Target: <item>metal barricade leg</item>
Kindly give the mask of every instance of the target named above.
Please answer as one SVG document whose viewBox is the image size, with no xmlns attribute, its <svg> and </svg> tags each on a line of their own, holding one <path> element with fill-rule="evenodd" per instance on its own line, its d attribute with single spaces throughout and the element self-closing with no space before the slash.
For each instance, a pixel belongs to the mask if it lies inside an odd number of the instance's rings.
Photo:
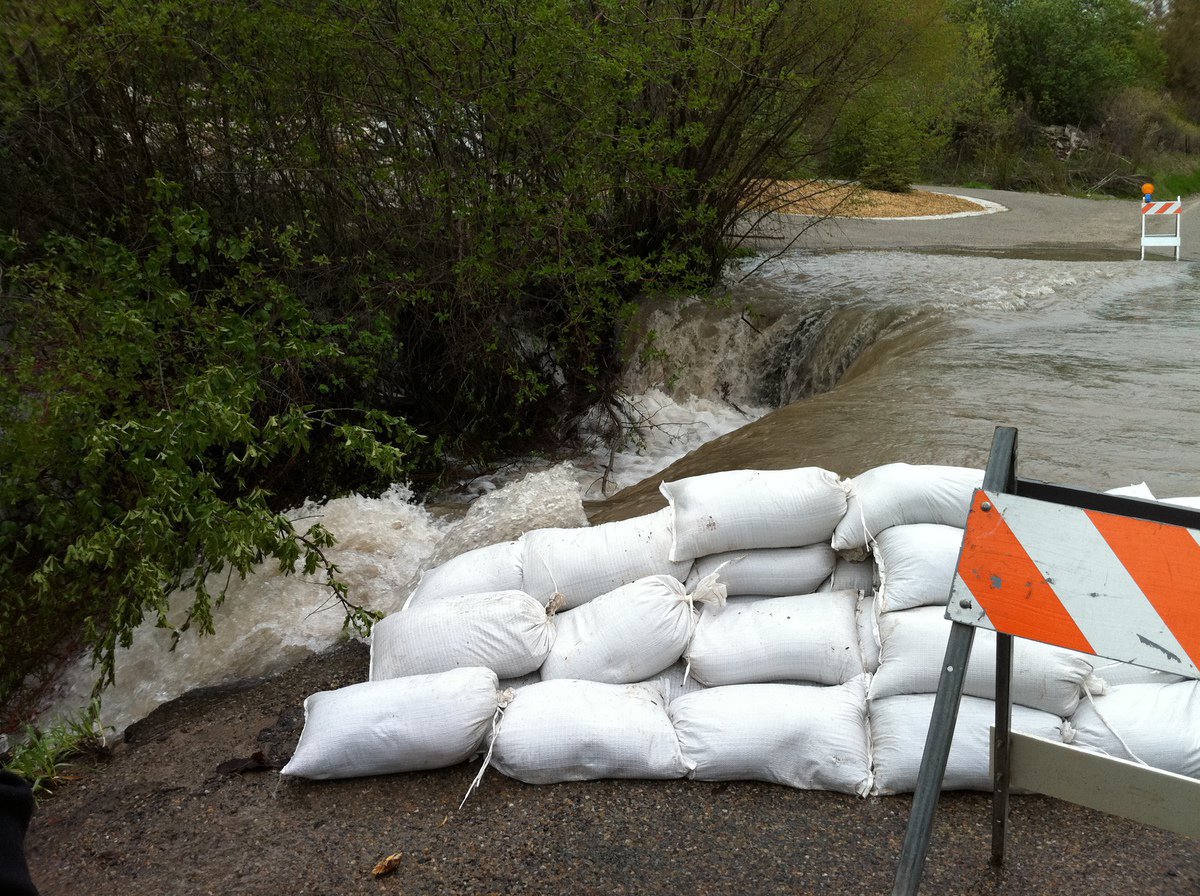
<svg viewBox="0 0 1200 896">
<path fill-rule="evenodd" d="M 893 891 L 893 896 L 914 896 L 918 891 L 930 838 L 934 816 L 944 776 L 964 685 L 965 673 L 975 633 L 974 626 L 956 623 L 952 627 L 933 708 L 932 715 Z"/>
<path fill-rule="evenodd" d="M 1011 677 L 1013 653 L 1013 636 L 997 633 L 996 664 L 995 718 L 994 741 L 992 745 L 993 783 L 992 863 L 998 865 L 1004 862 L 1008 817 L 1010 783 L 1011 703 Z"/>
</svg>

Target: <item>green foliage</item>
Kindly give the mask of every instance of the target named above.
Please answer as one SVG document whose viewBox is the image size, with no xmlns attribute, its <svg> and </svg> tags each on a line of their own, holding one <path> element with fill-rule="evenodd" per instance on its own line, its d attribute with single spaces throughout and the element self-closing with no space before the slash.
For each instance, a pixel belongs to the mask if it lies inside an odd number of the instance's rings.
<svg viewBox="0 0 1200 896">
<path fill-rule="evenodd" d="M 952 150 L 958 164 L 993 145 L 1011 127 L 1011 114 L 1005 104 L 994 59 L 992 30 L 975 9 L 965 9 L 948 17 L 939 3 L 925 10 L 918 4 L 909 10 L 914 19 L 915 37 L 904 53 L 890 63 L 886 74 L 853 97 L 838 118 L 830 150 L 824 158 L 824 171 L 835 176 L 858 180 L 868 187 L 903 192 L 925 174 L 944 179 L 946 153 Z"/>
<path fill-rule="evenodd" d="M 987 167 L 989 159 L 994 159 L 998 148 L 1011 137 L 1014 123 L 1013 110 L 1008 106 L 1001 82 L 1001 73 L 996 62 L 994 30 L 976 5 L 951 4 L 950 23 L 956 32 L 955 48 L 941 91 L 941 107 L 934 115 L 936 126 L 946 139 L 947 160 L 956 172 L 963 164 Z"/>
<path fill-rule="evenodd" d="M 1200 0 L 1171 0 L 1168 13 L 1162 25 L 1162 40 L 1166 61 L 1166 82 L 1173 95 L 1193 121 L 1200 121 Z"/>
<path fill-rule="evenodd" d="M 102 748 L 104 739 L 99 720 L 100 702 L 94 698 L 87 708 L 77 716 L 59 722 L 44 731 L 28 724 L 18 742 L 3 756 L 3 768 L 28 780 L 36 796 L 51 794 L 66 772 L 80 756 L 95 752 Z"/>
<path fill-rule="evenodd" d="M 981 84 L 989 71 L 999 74 L 1004 96 L 983 115 L 951 116 L 950 151 L 946 157 L 951 179 L 979 179 L 999 188 L 1127 195 L 1145 179 L 1145 171 L 1179 167 L 1172 155 L 1186 155 L 1200 145 L 1195 122 L 1187 120 L 1187 99 L 1195 93 L 1184 88 L 1167 95 L 1162 87 L 1186 82 L 1186 61 L 1194 56 L 1194 42 L 1185 36 L 1195 27 L 1195 0 L 1168 6 L 1120 0 L 949 0 L 948 15 L 965 29 L 965 49 L 975 45 L 983 55 L 967 54 L 982 64 Z M 1068 150 L 1050 145 L 1056 138 L 1043 125 L 1080 124 L 1085 130 L 1083 143 Z"/>
<path fill-rule="evenodd" d="M 285 570 L 323 571 L 348 611 L 348 624 L 367 625 L 366 612 L 351 605 L 324 553 L 333 537 L 317 525 L 302 531 L 274 505 L 267 483 L 289 465 L 302 465 L 321 450 L 345 454 L 391 478 L 400 475 L 414 435 L 402 420 L 375 410 L 329 405 L 313 392 L 343 376 L 343 326 L 314 322 L 292 291 L 270 274 L 271 267 L 298 263 L 302 240 L 296 230 L 217 237 L 203 211 L 169 204 L 169 189 L 158 184 L 161 210 L 152 215 L 138 252 L 107 237 L 55 237 L 37 255 L 9 237 L 0 246 L 8 258 L 25 258 L 4 270 L 0 330 L 5 338 L 0 395 L 0 533 L 0 641 L 6 645 L 3 682 L 7 685 L 67 633 L 81 632 L 107 680 L 112 676 L 113 652 L 147 616 L 161 626 L 211 632 L 213 608 L 222 602 L 229 578 L 271 557 Z M 168 619 L 168 596 L 180 586 L 192 590 L 191 604 L 178 626 Z"/>
<path fill-rule="evenodd" d="M 1163 57 L 1145 5 L 1129 0 L 981 0 L 977 9 L 992 30 L 997 64 L 1003 73 L 1006 89 L 1038 122 L 1087 126 L 1097 122 L 1105 101 L 1123 87 L 1161 82 Z"/>
<path fill-rule="evenodd" d="M 1102 134 L 1114 151 L 1128 158 L 1134 166 L 1144 168 L 1153 167 L 1155 160 L 1163 153 L 1186 153 L 1189 148 L 1200 149 L 1200 125 L 1187 121 L 1181 114 L 1171 95 L 1163 91 L 1135 87 L 1119 92 L 1107 106 Z"/>
<path fill-rule="evenodd" d="M 1176 196 L 1192 196 L 1200 193 L 1200 165 L 1188 171 L 1162 174 L 1153 178 L 1159 196 L 1166 198 L 1172 198 Z"/>
<path fill-rule="evenodd" d="M 0 90 L 4 150 L 12 175 L 0 181 L 0 229 L 19 227 L 29 240 L 117 220 L 142 221 L 151 212 L 136 186 L 157 175 L 182 185 L 183 197 L 208 211 L 217 233 L 310 224 L 312 252 L 330 260 L 318 276 L 287 280 L 319 318 L 382 314 L 399 357 L 378 346 L 379 391 L 373 401 L 465 459 L 494 456 L 563 441 L 590 405 L 611 395 L 619 368 L 618 326 L 625 305 L 648 290 L 699 290 L 719 276 L 742 210 L 764 172 L 794 169 L 819 149 L 838 108 L 905 50 L 919 29 L 906 11 L 882 0 L 746 2 L 739 0 L 437 0 L 230 4 L 180 0 L 138 5 L 116 0 L 18 0 L 7 8 L 12 49 Z"/>
<path fill-rule="evenodd" d="M 768 175 L 810 168 L 847 104 L 920 43 L 940 3 L 895 4 L 887 0 L 446 0 L 213 3 L 208 0 L 10 0 L 0 13 L 9 50 L 0 61 L 0 232 L 9 233 L 0 333 L 0 578 L 8 592 L 0 616 L 8 681 L 57 639 L 82 632 L 108 674 L 113 651 L 145 617 L 168 625 L 166 595 L 178 585 L 195 595 L 182 625 L 208 629 L 226 577 L 265 560 L 336 576 L 324 553 L 332 537 L 318 527 L 300 532 L 280 510 L 306 495 L 374 485 L 404 469 L 433 484 L 447 466 L 560 446 L 594 405 L 616 402 L 622 321 L 645 293 L 700 290 L 713 282 L 734 252 L 742 215 Z M 907 160 L 885 152 L 932 132 L 893 118 L 871 149 L 880 175 Z M 145 183 L 174 184 L 170 198 Z"/>
<path fill-rule="evenodd" d="M 884 87 L 862 94 L 839 120 L 833 147 L 827 158 L 827 169 L 836 175 L 861 182 L 865 187 L 893 192 L 906 192 L 918 180 L 925 162 L 936 150 L 939 141 L 930 122 L 919 106 L 893 88 Z"/>
</svg>

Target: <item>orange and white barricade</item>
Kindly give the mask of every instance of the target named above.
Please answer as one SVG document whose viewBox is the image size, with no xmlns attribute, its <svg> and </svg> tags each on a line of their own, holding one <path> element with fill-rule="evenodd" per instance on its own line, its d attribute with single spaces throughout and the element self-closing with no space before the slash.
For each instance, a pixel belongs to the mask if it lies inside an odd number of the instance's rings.
<svg viewBox="0 0 1200 896">
<path fill-rule="evenodd" d="M 1010 787 L 1036 792 L 1200 838 L 1200 780 L 1011 731 L 1011 675 L 1014 637 L 1026 638 L 1200 680 L 1200 511 L 1153 501 L 1120 497 L 1016 477 L 1016 429 L 998 426 L 981 489 L 974 492 L 946 614 L 952 624 L 893 893 L 909 896 L 918 890 L 976 628 L 996 631 L 996 722 L 992 735 L 993 817 L 992 861 L 1003 863 Z"/>
<path fill-rule="evenodd" d="M 1141 259 L 1144 260 L 1146 247 L 1173 247 L 1175 261 L 1180 259 L 1182 203 L 1181 196 L 1172 201 L 1147 201 L 1142 204 Z M 1147 233 L 1147 221 L 1160 220 L 1159 216 L 1170 216 L 1174 226 L 1173 233 Z"/>
</svg>

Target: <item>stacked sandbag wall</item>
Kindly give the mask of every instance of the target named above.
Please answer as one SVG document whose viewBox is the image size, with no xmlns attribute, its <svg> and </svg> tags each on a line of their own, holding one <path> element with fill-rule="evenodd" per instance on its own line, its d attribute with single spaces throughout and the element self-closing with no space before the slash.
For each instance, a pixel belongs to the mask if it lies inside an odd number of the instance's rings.
<svg viewBox="0 0 1200 896">
<path fill-rule="evenodd" d="M 1063 727 L 1063 740 L 1077 747 L 1194 778 L 1200 778 L 1200 681 L 1161 671 L 1105 659 L 1097 659 L 1097 673 L 1108 685 L 1105 692 L 1083 701 Z M 1115 489 L 1108 493 L 1148 500 L 1157 500 L 1145 483 Z M 1200 497 L 1163 498 L 1164 503 L 1200 509 Z"/>
<path fill-rule="evenodd" d="M 401 611 L 377 623 L 372 642 L 369 695 L 361 685 L 309 698 L 305 734 L 285 775 L 331 777 L 413 770 L 487 751 L 492 768 L 530 784 L 605 777 L 751 779 L 859 794 L 910 792 L 915 784 L 950 624 L 943 616 L 972 492 L 983 479 L 978 469 L 890 464 L 847 481 L 817 467 L 780 471 L 728 471 L 662 484 L 668 508 L 639 518 L 592 527 L 532 530 L 518 539 L 469 552 L 425 573 Z M 1014 662 L 1014 729 L 1112 751 L 1097 731 L 1105 684 L 1094 674 L 1095 657 L 1019 641 Z M 977 633 L 945 780 L 945 789 L 989 789 L 987 732 L 994 719 L 994 634 Z M 426 749 L 415 748 L 403 718 L 424 719 L 421 693 L 445 702 L 445 689 L 469 672 L 469 706 L 438 710 L 465 730 L 458 739 L 431 725 Z M 1171 683 L 1119 667 L 1132 686 L 1162 688 Z M 1166 735 L 1141 749 L 1156 758 L 1175 749 Z M 1186 713 L 1192 693 L 1168 692 Z"/>
</svg>

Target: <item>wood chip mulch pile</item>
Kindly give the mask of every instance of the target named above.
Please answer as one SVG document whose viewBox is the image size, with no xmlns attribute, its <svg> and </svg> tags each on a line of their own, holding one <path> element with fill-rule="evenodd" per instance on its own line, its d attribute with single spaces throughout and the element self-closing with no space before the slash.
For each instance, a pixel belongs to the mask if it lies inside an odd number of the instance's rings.
<svg viewBox="0 0 1200 896">
<path fill-rule="evenodd" d="M 818 181 L 778 180 L 765 183 L 759 200 L 754 204 L 759 209 L 788 214 L 848 217 L 909 217 L 939 215 L 980 211 L 980 204 L 951 195 L 920 190 L 913 190 L 907 193 L 892 193 L 868 189 L 856 184 L 844 184 Z"/>
</svg>

